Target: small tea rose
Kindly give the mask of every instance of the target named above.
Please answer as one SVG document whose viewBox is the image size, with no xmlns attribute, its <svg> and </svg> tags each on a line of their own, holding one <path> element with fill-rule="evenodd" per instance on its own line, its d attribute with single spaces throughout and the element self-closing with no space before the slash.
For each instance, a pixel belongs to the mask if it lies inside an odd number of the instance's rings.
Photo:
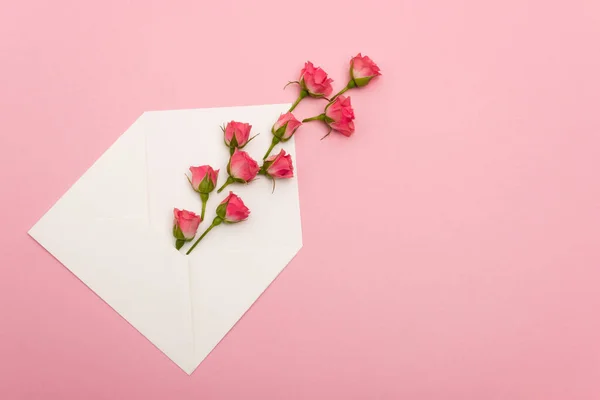
<svg viewBox="0 0 600 400">
<path fill-rule="evenodd" d="M 242 148 L 251 140 L 250 133 L 252 126 L 247 123 L 238 122 L 234 121 L 230 121 L 223 130 L 225 143 L 230 149 Z"/>
<path fill-rule="evenodd" d="M 192 240 L 195 236 L 199 225 L 201 221 L 201 217 L 194 213 L 186 210 L 180 210 L 176 208 L 174 210 L 173 235 L 176 239 L 176 243 L 175 245 L 178 250 L 182 247 L 185 242 Z"/>
<path fill-rule="evenodd" d="M 274 179 L 283 179 L 292 178 L 294 175 L 294 170 L 291 155 L 287 154 L 282 148 L 279 153 L 279 154 L 271 156 L 266 159 L 263 167 L 266 175 Z"/>
<path fill-rule="evenodd" d="M 284 113 L 286 114 L 281 114 L 279 118 L 272 128 L 272 132 L 275 137 L 284 142 L 288 140 L 293 136 L 296 131 L 303 123 L 299 122 L 291 112 Z"/>
<path fill-rule="evenodd" d="M 326 108 L 325 116 L 325 120 L 333 130 L 335 130 L 348 137 L 352 135 L 355 129 L 353 121 L 355 117 L 350 98 L 341 95 L 335 99 L 333 103 Z"/>
<path fill-rule="evenodd" d="M 236 195 L 231 191 L 228 196 L 223 200 L 217 208 L 216 212 L 217 216 L 227 223 L 235 223 L 243 221 L 247 219 L 250 213 L 250 211 L 245 205 L 240 197 Z"/>
<path fill-rule="evenodd" d="M 260 168 L 257 162 L 249 156 L 247 152 L 238 150 L 236 149 L 230 159 L 228 167 L 228 172 L 231 178 L 232 178 L 237 182 L 246 183 L 255 178 Z"/>
<path fill-rule="evenodd" d="M 306 62 L 304 67 L 301 71 L 301 75 L 299 80 L 301 88 L 306 91 L 309 96 L 317 98 L 327 97 L 332 93 L 333 89 L 331 83 L 333 81 L 321 67 L 315 67 L 310 61 Z"/>
<path fill-rule="evenodd" d="M 362 56 L 360 52 L 359 54 L 351 59 L 350 66 L 351 83 L 353 82 L 356 87 L 366 86 L 371 80 L 377 76 L 381 75 L 379 67 L 367 56 Z"/>
<path fill-rule="evenodd" d="M 216 186 L 219 170 L 214 170 L 211 166 L 205 165 L 204 166 L 194 167 L 193 166 L 189 168 L 192 175 L 191 180 L 188 176 L 188 180 L 195 191 L 199 193 L 202 203 L 201 219 L 204 219 L 206 207 L 210 192 L 212 192 Z"/>
<path fill-rule="evenodd" d="M 191 179 L 188 178 L 190 182 L 193 189 L 197 192 L 207 194 L 213 191 L 217 183 L 218 176 L 219 170 L 214 170 L 211 166 L 207 165 L 196 167 L 190 167 L 189 169 L 191 173 Z"/>
</svg>

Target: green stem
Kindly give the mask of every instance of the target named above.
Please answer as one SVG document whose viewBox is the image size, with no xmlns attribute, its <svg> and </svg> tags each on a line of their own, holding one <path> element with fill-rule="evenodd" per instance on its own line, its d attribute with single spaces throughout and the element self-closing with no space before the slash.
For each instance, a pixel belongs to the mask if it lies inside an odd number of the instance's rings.
<svg viewBox="0 0 600 400">
<path fill-rule="evenodd" d="M 302 100 L 303 99 L 308 96 L 308 92 L 307 91 L 302 89 L 298 97 L 294 103 L 292 105 L 288 111 L 288 112 L 292 112 Z"/>
<path fill-rule="evenodd" d="M 217 193 L 221 193 L 227 186 L 234 182 L 234 180 L 230 175 L 227 180 L 217 191 Z"/>
<path fill-rule="evenodd" d="M 329 104 L 333 103 L 334 100 L 341 95 L 350 89 L 357 87 L 355 86 L 357 85 L 353 82 L 355 81 L 351 79 L 347 86 L 345 87 L 339 92 L 331 98 Z"/>
<path fill-rule="evenodd" d="M 209 196 L 209 194 L 207 193 L 200 193 L 201 200 L 202 202 L 201 221 L 205 220 L 204 219 L 206 206 Z"/>
<path fill-rule="evenodd" d="M 274 136 L 272 140 L 272 142 L 266 153 L 263 158 L 264 161 L 269 155 L 273 149 L 280 141 L 280 139 L 275 136 Z"/>
<path fill-rule="evenodd" d="M 192 246 L 186 253 L 186 255 L 189 255 L 198 244 L 214 227 L 218 225 L 213 221 L 213 222 L 204 232 L 196 241 Z"/>
<path fill-rule="evenodd" d="M 325 121 L 325 114 L 322 114 L 302 120 L 303 123 L 313 121 L 319 120 L 320 121 Z"/>
</svg>

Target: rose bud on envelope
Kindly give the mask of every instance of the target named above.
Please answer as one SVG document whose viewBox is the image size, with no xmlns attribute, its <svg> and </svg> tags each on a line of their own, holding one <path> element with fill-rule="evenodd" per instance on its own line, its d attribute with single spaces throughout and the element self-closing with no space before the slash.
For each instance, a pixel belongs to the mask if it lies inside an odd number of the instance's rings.
<svg viewBox="0 0 600 400">
<path fill-rule="evenodd" d="M 236 148 L 242 148 L 247 145 L 248 142 L 254 138 L 250 138 L 250 133 L 252 126 L 247 123 L 238 122 L 234 121 L 231 121 L 223 128 L 225 144 L 230 148 L 230 154 L 232 154 Z"/>
<path fill-rule="evenodd" d="M 236 195 L 232 192 L 220 203 L 216 211 L 218 217 L 222 219 L 225 223 L 235 223 L 243 221 L 247 219 L 250 213 L 250 211 L 245 205 L 240 197 Z"/>
<path fill-rule="evenodd" d="M 260 174 L 265 175 L 272 179 L 273 183 L 273 193 L 275 189 L 275 179 L 285 179 L 292 178 L 294 175 L 293 165 L 291 155 L 287 154 L 282 148 L 277 155 L 272 155 L 265 160 L 259 172 Z"/>
<path fill-rule="evenodd" d="M 263 160 L 267 158 L 276 144 L 280 142 L 286 142 L 293 136 L 296 131 L 303 123 L 299 122 L 291 112 L 286 113 L 281 115 L 273 126 L 271 131 L 273 135 L 272 142 L 263 159 Z"/>
<path fill-rule="evenodd" d="M 272 128 L 272 132 L 275 137 L 284 142 L 290 139 L 296 131 L 302 124 L 301 122 L 296 119 L 294 115 L 290 112 L 284 114 L 282 113 Z"/>
<path fill-rule="evenodd" d="M 200 194 L 202 205 L 201 219 L 204 219 L 206 204 L 208 200 L 210 192 L 213 191 L 217 183 L 219 170 L 214 170 L 209 164 L 197 167 L 190 167 L 189 169 L 192 175 L 191 180 L 188 176 L 188 179 L 193 189 Z"/>
<path fill-rule="evenodd" d="M 354 118 L 355 118 L 353 109 L 351 105 L 350 97 L 339 96 L 329 104 L 327 106 L 324 113 L 317 116 L 305 119 L 302 122 L 316 121 L 317 120 L 325 122 L 330 128 L 330 130 L 325 137 L 331 133 L 331 130 L 335 130 L 346 136 L 351 136 L 354 131 Z"/>
<path fill-rule="evenodd" d="M 350 66 L 350 72 L 351 80 L 349 85 L 353 84 L 353 86 L 357 87 L 361 87 L 365 86 L 369 83 L 371 79 L 381 75 L 379 67 L 367 56 L 362 56 L 360 52 L 359 54 L 351 59 Z"/>
<path fill-rule="evenodd" d="M 201 221 L 201 217 L 192 212 L 175 208 L 174 211 L 173 235 L 176 239 L 175 247 L 179 250 L 186 241 L 192 240 L 195 236 L 199 225 Z"/>
<path fill-rule="evenodd" d="M 200 193 L 209 193 L 213 191 L 216 185 L 218 176 L 219 170 L 214 170 L 210 165 L 203 165 L 205 166 L 193 167 L 192 165 L 189 169 L 192 175 L 190 182 L 194 190 Z"/>
<path fill-rule="evenodd" d="M 228 196 L 220 203 L 216 210 L 217 215 L 210 226 L 206 230 L 197 240 L 188 251 L 186 254 L 190 254 L 198 244 L 214 227 L 219 225 L 224 222 L 229 224 L 243 221 L 247 219 L 250 213 L 250 211 L 245 205 L 240 197 L 231 192 L 230 192 Z"/>
<path fill-rule="evenodd" d="M 224 185 L 219 188 L 218 193 L 220 193 L 225 187 L 234 182 L 243 183 L 247 183 L 254 179 L 260 169 L 258 163 L 249 156 L 247 152 L 241 151 L 236 149 L 230 159 L 227 169 L 229 176 Z"/>
<path fill-rule="evenodd" d="M 256 177 L 259 167 L 256 161 L 251 158 L 247 152 L 238 150 L 236 149 L 230 160 L 228 167 L 228 171 L 231 177 L 235 179 L 237 182 L 246 183 L 250 181 Z"/>
</svg>

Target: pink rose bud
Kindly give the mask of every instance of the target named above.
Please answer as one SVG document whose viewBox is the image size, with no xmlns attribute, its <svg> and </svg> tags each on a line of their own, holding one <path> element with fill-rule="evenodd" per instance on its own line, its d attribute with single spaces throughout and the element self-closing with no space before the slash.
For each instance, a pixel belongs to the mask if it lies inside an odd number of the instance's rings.
<svg viewBox="0 0 600 400">
<path fill-rule="evenodd" d="M 255 178 L 260 168 L 257 162 L 250 157 L 247 152 L 238 150 L 236 149 L 230 159 L 228 167 L 228 172 L 230 176 L 235 182 L 246 183 Z"/>
<path fill-rule="evenodd" d="M 258 163 L 249 156 L 246 152 L 235 149 L 233 154 L 231 156 L 227 168 L 229 176 L 225 183 L 218 189 L 217 193 L 219 193 L 225 189 L 229 185 L 235 182 L 242 183 L 247 183 L 255 178 L 260 169 Z"/>
<path fill-rule="evenodd" d="M 221 218 L 224 222 L 229 223 L 235 223 L 240 222 L 247 219 L 250 213 L 250 211 L 244 204 L 241 198 L 236 195 L 231 191 L 230 194 L 221 202 L 216 211 L 217 217 Z"/>
<path fill-rule="evenodd" d="M 211 166 L 205 165 L 204 166 L 194 167 L 193 166 L 189 168 L 192 175 L 190 182 L 194 190 L 200 193 L 207 194 L 213 191 L 217 183 L 217 181 L 219 170 L 214 170 Z"/>
<path fill-rule="evenodd" d="M 186 210 L 180 210 L 176 208 L 174 210 L 173 235 L 176 239 L 176 248 L 179 250 L 186 241 L 192 240 L 195 236 L 199 225 L 201 221 L 201 217 L 194 213 Z"/>
<path fill-rule="evenodd" d="M 211 166 L 206 165 L 202 166 L 189 168 L 192 174 L 192 178 L 187 177 L 193 189 L 200 193 L 202 205 L 201 219 L 204 219 L 207 201 L 209 197 L 209 193 L 213 191 L 217 183 L 217 181 L 219 170 L 214 170 Z"/>
<path fill-rule="evenodd" d="M 350 66 L 350 74 L 353 82 L 356 87 L 366 86 L 370 80 L 377 76 L 381 75 L 379 67 L 367 56 L 362 56 L 360 52 L 359 54 L 351 59 Z"/>
<path fill-rule="evenodd" d="M 282 149 L 279 154 L 271 156 L 266 159 L 263 167 L 266 175 L 274 179 L 280 179 L 291 178 L 294 176 L 293 171 L 294 171 L 291 156 Z"/>
<path fill-rule="evenodd" d="M 306 91 L 309 96 L 317 98 L 327 97 L 332 93 L 333 89 L 331 83 L 333 80 L 329 78 L 326 72 L 319 67 L 316 67 L 309 61 L 305 63 L 305 67 L 301 70 L 300 83 L 301 88 Z"/>
<path fill-rule="evenodd" d="M 301 122 L 297 120 L 291 112 L 287 112 L 286 114 L 281 114 L 279 118 L 272 128 L 272 134 L 276 137 L 281 141 L 285 142 L 291 138 L 295 132 L 302 124 Z"/>
<path fill-rule="evenodd" d="M 351 105 L 350 97 L 346 97 L 341 95 L 335 99 L 333 103 L 326 108 L 325 116 L 325 120 L 333 130 L 335 130 L 346 136 L 351 136 L 354 131 L 354 125 L 353 121 L 355 117 L 353 109 Z"/>
<path fill-rule="evenodd" d="M 243 148 L 251 139 L 250 137 L 251 125 L 247 123 L 243 123 L 234 121 L 230 121 L 223 130 L 224 132 L 225 144 L 232 149 L 239 148 Z"/>
</svg>

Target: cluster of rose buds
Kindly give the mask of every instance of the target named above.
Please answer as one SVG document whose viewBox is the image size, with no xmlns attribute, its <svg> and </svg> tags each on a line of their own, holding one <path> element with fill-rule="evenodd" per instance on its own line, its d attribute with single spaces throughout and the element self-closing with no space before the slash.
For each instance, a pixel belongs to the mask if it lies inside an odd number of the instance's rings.
<svg viewBox="0 0 600 400">
<path fill-rule="evenodd" d="M 330 134 L 332 130 L 336 131 L 348 137 L 352 135 L 355 129 L 354 122 L 355 117 L 350 98 L 342 95 L 348 90 L 365 86 L 374 78 L 381 75 L 379 67 L 367 56 L 362 56 L 360 53 L 351 59 L 349 72 L 350 78 L 346 86 L 331 98 L 328 102 L 323 113 L 316 116 L 304 119 L 302 122 L 316 121 L 322 121 L 328 125 L 329 131 L 326 136 Z M 308 95 L 314 97 L 324 97 L 332 93 L 331 80 L 327 76 L 320 68 L 316 68 L 309 62 L 307 62 L 299 82 L 301 88 L 301 92 L 297 102 Z M 307 77 L 310 73 L 312 77 Z"/>
<path fill-rule="evenodd" d="M 294 174 L 292 158 L 282 148 L 277 155 L 270 155 L 274 147 L 289 140 L 304 122 L 315 121 L 323 121 L 329 128 L 328 136 L 333 130 L 349 137 L 355 132 L 354 121 L 355 117 L 350 98 L 343 95 L 348 90 L 365 86 L 375 77 L 381 75 L 379 67 L 368 57 L 359 54 L 351 59 L 349 72 L 350 78 L 346 86 L 330 99 L 328 98 L 333 91 L 332 80 L 323 69 L 314 66 L 310 61 L 306 63 L 300 74 L 299 80 L 287 83 L 299 85 L 300 91 L 299 95 L 288 111 L 280 116 L 271 129 L 272 141 L 262 160 L 262 166 L 246 152 L 242 150 L 255 136 L 250 136 L 252 126 L 247 123 L 232 121 L 222 128 L 225 144 L 229 149 L 230 158 L 227 167 L 228 178 L 217 191 L 218 194 L 228 186 L 235 183 L 247 184 L 253 181 L 259 174 L 271 178 L 275 190 L 275 180 L 292 178 Z M 207 165 L 189 168 L 192 176 L 187 178 L 193 190 L 199 193 L 202 206 L 200 215 L 184 210 L 174 209 L 173 235 L 175 239 L 175 247 L 179 250 L 185 243 L 193 240 L 196 235 L 199 224 L 204 220 L 206 206 L 210 194 L 217 186 L 219 171 Z M 245 205 L 240 197 L 231 192 L 217 207 L 216 216 L 211 224 L 194 243 L 185 254 L 189 254 L 212 229 L 222 223 L 235 223 L 243 221 L 248 218 L 250 211 Z M 321 114 L 300 121 L 291 113 L 306 96 L 329 101 Z"/>
</svg>

